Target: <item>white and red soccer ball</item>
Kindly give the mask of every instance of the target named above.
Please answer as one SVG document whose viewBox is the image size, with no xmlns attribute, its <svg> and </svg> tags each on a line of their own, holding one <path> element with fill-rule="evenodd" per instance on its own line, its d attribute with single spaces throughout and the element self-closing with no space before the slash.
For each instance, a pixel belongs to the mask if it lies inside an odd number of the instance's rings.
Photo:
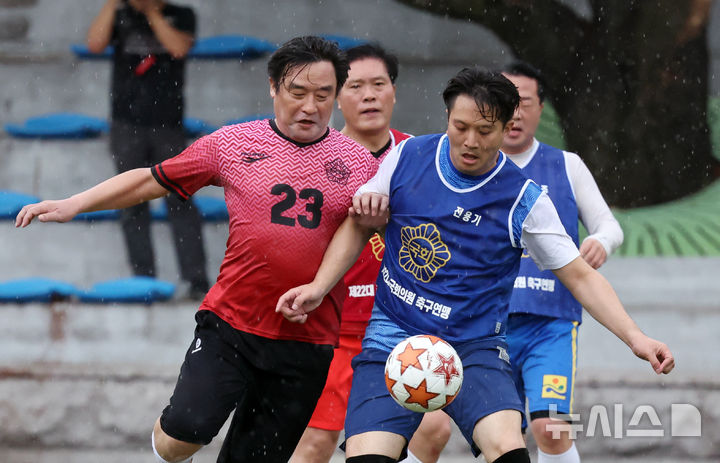
<svg viewBox="0 0 720 463">
<path fill-rule="evenodd" d="M 449 404 L 457 395 L 461 387 L 463 379 L 463 368 L 460 358 L 452 346 L 438 337 L 430 335 L 417 335 L 408 338 L 398 344 L 392 351 L 388 357 L 385 368 L 385 379 L 388 390 L 395 401 L 402 406 L 415 412 L 428 412 L 440 409 Z"/>
</svg>

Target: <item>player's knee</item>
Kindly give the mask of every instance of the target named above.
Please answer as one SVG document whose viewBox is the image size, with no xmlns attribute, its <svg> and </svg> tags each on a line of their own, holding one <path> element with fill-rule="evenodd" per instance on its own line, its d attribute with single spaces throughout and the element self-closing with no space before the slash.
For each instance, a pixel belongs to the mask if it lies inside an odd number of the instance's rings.
<svg viewBox="0 0 720 463">
<path fill-rule="evenodd" d="M 192 459 L 192 457 L 203 445 L 184 442 L 173 438 L 167 435 L 161 428 L 158 421 L 154 428 L 152 435 L 152 443 L 153 451 L 159 463 L 189 463 Z"/>
<path fill-rule="evenodd" d="M 538 418 L 531 421 L 531 427 L 534 438 L 538 446 L 543 452 L 551 454 L 557 454 L 562 453 L 568 449 L 572 443 L 569 438 L 570 425 L 566 422 L 555 420 L 548 418 Z"/>
<path fill-rule="evenodd" d="M 431 414 L 424 417 L 421 425 L 413 436 L 409 445 L 410 450 L 415 454 L 422 456 L 430 461 L 436 461 L 449 440 L 452 432 L 449 416 L 442 412 L 432 412 L 437 414 Z"/>
<path fill-rule="evenodd" d="M 397 459 L 390 457 L 382 455 L 373 455 L 362 455 L 358 456 L 350 457 L 346 459 L 346 463 L 396 463 Z"/>
<path fill-rule="evenodd" d="M 436 419 L 434 423 L 436 428 L 433 434 L 433 440 L 440 448 L 441 451 L 445 446 L 451 437 L 452 431 L 450 420 L 448 416 L 444 416 L 440 419 Z"/>
<path fill-rule="evenodd" d="M 529 453 L 526 448 L 518 448 L 503 454 L 491 463 L 530 463 Z"/>
</svg>

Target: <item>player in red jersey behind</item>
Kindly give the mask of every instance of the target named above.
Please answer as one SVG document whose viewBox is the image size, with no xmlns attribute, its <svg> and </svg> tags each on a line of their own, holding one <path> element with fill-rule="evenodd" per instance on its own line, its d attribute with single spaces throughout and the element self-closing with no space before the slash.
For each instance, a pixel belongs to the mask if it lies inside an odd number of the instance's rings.
<svg viewBox="0 0 720 463">
<path fill-rule="evenodd" d="M 16 217 L 16 227 L 26 227 L 32 220 L 65 222 L 82 212 L 127 207 L 172 193 L 185 200 L 205 185 L 223 186 L 230 219 L 226 253 L 218 277 L 197 312 L 195 336 L 188 350 L 172 398 L 156 423 L 152 437 L 153 449 L 159 462 L 189 462 L 196 451 L 213 439 L 234 409 L 235 413 L 218 462 L 286 462 L 304 431 L 323 388 L 338 337 L 343 290 L 340 284 L 307 324 L 290 323 L 274 311 L 276 301 L 286 288 L 308 281 L 317 270 L 327 244 L 346 216 L 355 191 L 376 173 L 378 162 L 363 146 L 328 127 L 334 101 L 347 76 L 348 62 L 336 44 L 314 36 L 290 39 L 271 56 L 268 65 L 270 93 L 274 101 L 275 118 L 224 127 L 200 139 L 178 155 L 155 166 L 124 172 L 90 189 L 66 199 L 26 205 Z"/>
<path fill-rule="evenodd" d="M 365 247 L 355 264 L 348 270 L 343 279 L 347 289 L 343 305 L 339 345 L 336 349 L 325 387 L 308 426 L 289 463 L 328 463 L 335 449 L 340 432 L 343 428 L 352 377 L 351 359 L 361 351 L 361 343 L 373 306 L 377 279 L 385 247 L 383 239 L 375 233 Z M 346 122 L 342 133 L 364 145 L 380 162 L 396 144 L 410 136 L 389 127 L 395 103 L 395 83 L 398 73 L 398 59 L 377 44 L 365 44 L 346 50 L 350 68 L 347 79 L 338 96 L 338 105 Z M 407 462 L 435 463 L 451 432 L 449 418 L 443 411 L 428 414 L 409 445 L 410 450 Z"/>
</svg>

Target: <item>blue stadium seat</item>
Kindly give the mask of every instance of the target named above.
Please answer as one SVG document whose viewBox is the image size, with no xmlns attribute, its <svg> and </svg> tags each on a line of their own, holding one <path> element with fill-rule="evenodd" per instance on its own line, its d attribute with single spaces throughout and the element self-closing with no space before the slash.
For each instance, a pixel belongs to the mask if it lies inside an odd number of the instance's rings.
<svg viewBox="0 0 720 463">
<path fill-rule="evenodd" d="M 14 220 L 19 212 L 25 205 L 35 203 L 40 201 L 40 198 L 30 195 L 9 191 L 0 191 L 0 219 L 7 219 Z"/>
<path fill-rule="evenodd" d="M 96 137 L 108 131 L 108 122 L 104 119 L 77 113 L 61 112 L 59 113 L 51 113 L 29 118 L 21 124 L 5 123 L 5 130 L 12 136 L 19 138 L 35 138 L 46 139 L 50 138 L 61 139 L 68 139 L 91 138 Z"/>
<path fill-rule="evenodd" d="M 266 54 L 271 53 L 277 49 L 277 46 L 270 42 L 265 40 L 249 36 L 237 35 L 222 35 L 197 39 L 188 56 L 192 58 L 212 59 L 227 58 L 236 58 L 251 59 L 258 58 Z"/>
<path fill-rule="evenodd" d="M 218 128 L 206 122 L 201 119 L 196 118 L 184 117 L 183 122 L 185 132 L 188 138 L 195 138 L 214 132 Z"/>
<path fill-rule="evenodd" d="M 192 200 L 197 208 L 203 220 L 207 222 L 216 222 L 227 221 L 229 217 L 226 205 L 224 199 L 220 198 L 205 196 L 193 196 Z M 159 201 L 158 206 L 151 207 L 151 215 L 154 220 L 167 220 L 167 207 L 165 201 Z"/>
<path fill-rule="evenodd" d="M 158 280 L 151 277 L 139 276 L 129 278 L 113 280 L 98 283 L 94 285 L 88 290 L 84 291 L 80 291 L 78 295 L 81 302 L 92 303 L 149 303 L 168 300 L 173 296 L 175 289 L 175 285 L 169 282 Z"/>
<path fill-rule="evenodd" d="M 70 47 L 71 50 L 77 57 L 85 59 L 107 59 L 111 57 L 114 52 L 114 48 L 111 46 L 106 47 L 104 51 L 100 53 L 91 53 L 88 48 L 85 44 L 72 44 Z"/>
<path fill-rule="evenodd" d="M 0 282 L 0 302 L 9 303 L 48 302 L 63 299 L 67 299 L 79 293 L 79 290 L 74 286 L 65 282 L 43 278 L 26 278 Z"/>
<path fill-rule="evenodd" d="M 189 58 L 210 59 L 222 59 L 231 58 L 252 59 L 260 57 L 266 54 L 271 53 L 277 49 L 276 45 L 266 40 L 254 37 L 241 35 L 221 35 L 209 37 L 198 38 L 188 55 Z M 73 54 L 82 59 L 106 59 L 111 57 L 114 51 L 112 46 L 108 46 L 102 53 L 91 53 L 85 44 L 72 44 L 70 48 Z"/>
<path fill-rule="evenodd" d="M 86 221 L 90 222 L 97 221 L 105 221 L 116 220 L 120 218 L 120 211 L 115 209 L 110 210 L 103 210 L 91 212 L 83 213 L 79 214 L 73 218 L 73 221 Z"/>
</svg>

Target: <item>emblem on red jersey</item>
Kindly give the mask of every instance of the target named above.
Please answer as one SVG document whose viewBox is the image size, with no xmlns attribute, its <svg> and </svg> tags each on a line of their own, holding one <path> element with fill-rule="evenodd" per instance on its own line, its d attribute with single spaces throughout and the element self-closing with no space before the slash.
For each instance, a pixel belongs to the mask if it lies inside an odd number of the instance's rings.
<svg viewBox="0 0 720 463">
<path fill-rule="evenodd" d="M 382 261 L 383 256 L 385 248 L 385 244 L 382 238 L 376 233 L 371 237 L 369 241 L 371 246 L 371 250 L 373 255 L 378 262 Z"/>
<path fill-rule="evenodd" d="M 351 171 L 343 162 L 339 157 L 333 160 L 326 162 L 324 165 L 327 177 L 331 182 L 337 183 L 342 185 L 346 185 L 348 181 Z"/>
</svg>

